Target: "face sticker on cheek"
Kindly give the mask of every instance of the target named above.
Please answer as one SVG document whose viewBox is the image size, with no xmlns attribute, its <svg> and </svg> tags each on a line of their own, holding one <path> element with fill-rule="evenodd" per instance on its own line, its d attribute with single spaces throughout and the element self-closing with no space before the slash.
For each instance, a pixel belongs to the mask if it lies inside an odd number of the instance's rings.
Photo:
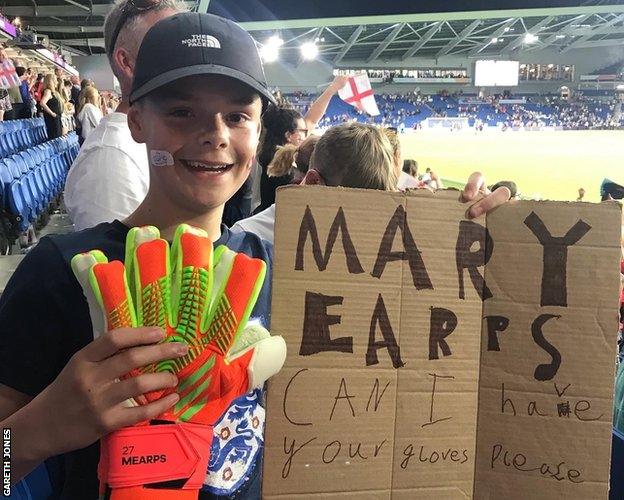
<svg viewBox="0 0 624 500">
<path fill-rule="evenodd" d="M 168 166 L 174 166 L 174 160 L 172 154 L 167 151 L 163 150 L 150 150 L 150 160 L 151 164 L 157 167 Z"/>
</svg>

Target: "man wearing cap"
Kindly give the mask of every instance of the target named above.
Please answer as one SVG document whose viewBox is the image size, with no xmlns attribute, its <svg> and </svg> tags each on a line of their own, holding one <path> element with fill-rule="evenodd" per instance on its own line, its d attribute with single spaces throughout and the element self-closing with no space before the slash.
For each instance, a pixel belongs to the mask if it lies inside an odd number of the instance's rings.
<svg viewBox="0 0 624 500">
<path fill-rule="evenodd" d="M 145 146 L 134 141 L 127 124 L 128 98 L 134 74 L 135 63 L 140 44 L 146 32 L 158 21 L 186 9 L 176 0 L 118 0 L 113 6 L 106 19 L 104 26 L 105 47 L 111 68 L 121 87 L 122 101 L 114 112 L 106 115 L 84 143 L 68 174 L 64 197 L 65 204 L 76 231 L 127 216 L 135 210 L 144 198 L 149 188 L 149 169 Z"/>
<path fill-rule="evenodd" d="M 158 343 L 162 336 L 152 328 L 127 328 L 94 333 L 87 302 L 69 264 L 73 256 L 98 248 L 111 260 L 124 260 L 124 242 L 131 227 L 155 225 L 164 239 L 171 240 L 178 224 L 185 223 L 203 229 L 216 245 L 266 261 L 267 274 L 249 320 L 269 326 L 272 246 L 251 233 L 232 233 L 220 223 L 225 202 L 239 189 L 249 174 L 260 136 L 262 110 L 274 99 L 267 87 L 259 54 L 251 36 L 235 23 L 209 14 L 180 13 L 159 21 L 146 34 L 136 58 L 134 81 L 126 96 L 128 124 L 135 141 L 148 147 L 151 183 L 145 199 L 129 217 L 70 234 L 45 237 L 22 261 L 0 299 L 0 351 L 4 354 L 0 369 L 0 418 L 4 427 L 12 428 L 12 482 L 17 480 L 46 458 L 60 454 L 63 461 L 63 478 L 59 478 L 61 498 L 95 499 L 98 494 L 98 439 L 120 429 L 155 419 L 172 405 L 171 394 L 148 404 L 130 407 L 123 404 L 126 399 L 172 387 L 183 393 L 171 373 L 147 373 L 120 382 L 118 378 L 136 368 L 186 355 L 189 347 L 177 342 Z M 211 450 L 197 450 L 198 455 L 210 454 L 208 468 L 192 472 L 204 479 L 200 491 L 185 488 L 185 480 L 163 478 L 158 484 L 114 485 L 115 476 L 105 474 L 106 498 L 122 499 L 260 498 L 264 419 L 263 394 L 259 389 L 233 400 L 230 407 L 215 421 Z M 232 381 L 221 378 L 220 383 L 225 387 Z"/>
</svg>

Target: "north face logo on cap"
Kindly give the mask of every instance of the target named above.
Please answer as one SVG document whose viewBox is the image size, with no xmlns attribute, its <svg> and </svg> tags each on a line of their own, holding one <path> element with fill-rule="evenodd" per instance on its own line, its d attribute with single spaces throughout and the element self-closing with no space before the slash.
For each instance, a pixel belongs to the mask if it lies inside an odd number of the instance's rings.
<svg viewBox="0 0 624 500">
<path fill-rule="evenodd" d="M 181 42 L 184 45 L 191 47 L 218 48 L 221 48 L 221 45 L 218 39 L 213 36 L 204 34 L 197 34 L 192 36 L 192 38 L 186 39 Z"/>
</svg>

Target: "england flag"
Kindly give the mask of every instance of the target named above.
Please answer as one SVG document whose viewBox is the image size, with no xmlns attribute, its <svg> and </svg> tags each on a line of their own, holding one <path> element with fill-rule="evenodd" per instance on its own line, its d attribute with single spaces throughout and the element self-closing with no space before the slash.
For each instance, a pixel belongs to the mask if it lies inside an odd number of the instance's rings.
<svg viewBox="0 0 624 500">
<path fill-rule="evenodd" d="M 367 74 L 363 73 L 349 77 L 347 84 L 343 88 L 339 90 L 338 94 L 341 99 L 347 103 L 353 105 L 357 109 L 372 116 L 376 116 L 380 114 L 377 106 L 372 88 Z"/>
<path fill-rule="evenodd" d="M 15 68 L 12 63 L 9 59 L 5 59 L 0 66 L 0 88 L 5 89 L 18 86 L 21 84 L 20 78 L 17 75 Z"/>
</svg>

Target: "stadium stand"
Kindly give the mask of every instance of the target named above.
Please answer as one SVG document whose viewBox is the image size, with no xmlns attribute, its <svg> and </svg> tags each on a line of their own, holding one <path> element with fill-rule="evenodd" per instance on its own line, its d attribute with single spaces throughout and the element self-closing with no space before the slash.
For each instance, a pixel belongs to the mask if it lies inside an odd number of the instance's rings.
<svg viewBox="0 0 624 500">
<path fill-rule="evenodd" d="M 321 123 L 321 127 L 327 127 L 351 120 L 394 126 L 402 126 L 407 129 L 422 127 L 429 117 L 450 118 L 466 117 L 471 128 L 478 120 L 489 127 L 526 128 L 536 128 L 551 127 L 568 130 L 613 129 L 624 127 L 624 119 L 614 119 L 615 97 L 613 92 L 593 94 L 590 90 L 571 101 L 561 99 L 559 96 L 529 94 L 509 96 L 498 96 L 481 99 L 474 95 L 465 94 L 455 95 L 440 94 L 427 96 L 415 94 L 375 94 L 381 115 L 373 118 L 361 113 L 335 96 L 331 100 L 327 113 Z M 305 113 L 310 103 L 310 98 L 307 94 L 297 93 L 284 96 L 295 108 Z M 519 102 L 505 104 L 505 100 L 514 100 Z"/>
<path fill-rule="evenodd" d="M 0 181 L 2 185 L 2 211 L 0 215 L 0 251 L 6 254 L 22 232 L 26 231 L 31 223 L 36 226 L 45 224 L 50 213 L 59 206 L 59 199 L 69 167 L 78 153 L 78 138 L 75 132 L 47 142 L 46 129 L 42 118 L 0 122 Z"/>
</svg>

